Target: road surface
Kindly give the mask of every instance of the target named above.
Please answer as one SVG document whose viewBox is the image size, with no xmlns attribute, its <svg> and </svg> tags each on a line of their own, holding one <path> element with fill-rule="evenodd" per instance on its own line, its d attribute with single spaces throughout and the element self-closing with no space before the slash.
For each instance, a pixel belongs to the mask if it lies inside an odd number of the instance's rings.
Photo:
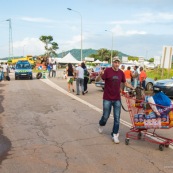
<svg viewBox="0 0 173 173">
<path fill-rule="evenodd" d="M 0 159 L 0 172 L 5 173 L 147 173 L 172 173 L 173 169 L 173 147 L 165 148 L 164 151 L 160 151 L 157 144 L 153 144 L 142 140 L 130 140 L 130 145 L 125 145 L 125 136 L 130 126 L 130 120 L 128 112 L 122 110 L 120 132 L 120 144 L 113 144 L 110 134 L 113 120 L 111 116 L 104 130 L 103 134 L 98 134 L 98 123 L 102 113 L 102 90 L 98 88 L 93 84 L 89 84 L 89 94 L 77 96 L 73 93 L 68 93 L 66 80 L 59 78 L 24 80 L 14 80 L 14 76 L 11 72 L 11 81 L 0 82 L 0 113 Z M 166 130 L 158 130 L 159 134 L 173 139 L 173 129 Z M 125 105 L 124 99 L 123 104 Z"/>
</svg>

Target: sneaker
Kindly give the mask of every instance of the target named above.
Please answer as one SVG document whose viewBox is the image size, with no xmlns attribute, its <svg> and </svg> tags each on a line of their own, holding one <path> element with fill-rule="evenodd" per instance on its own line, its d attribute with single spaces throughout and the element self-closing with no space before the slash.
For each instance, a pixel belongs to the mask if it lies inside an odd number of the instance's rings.
<svg viewBox="0 0 173 173">
<path fill-rule="evenodd" d="M 118 140 L 119 134 L 120 133 L 116 134 L 113 134 L 113 137 L 112 138 L 115 144 L 116 142 L 116 144 L 120 143 L 119 138 Z"/>
<path fill-rule="evenodd" d="M 99 124 L 98 130 L 100 134 L 103 132 L 103 126 L 100 126 Z"/>
</svg>

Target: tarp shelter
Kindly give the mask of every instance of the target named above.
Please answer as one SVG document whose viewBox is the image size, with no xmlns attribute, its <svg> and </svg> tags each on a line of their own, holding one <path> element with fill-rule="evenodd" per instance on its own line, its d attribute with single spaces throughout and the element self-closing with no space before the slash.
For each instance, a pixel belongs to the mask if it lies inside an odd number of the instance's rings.
<svg viewBox="0 0 173 173">
<path fill-rule="evenodd" d="M 74 55 L 71 55 L 70 51 L 67 55 L 60 59 L 59 57 L 58 59 L 58 63 L 73 63 L 74 64 L 82 62 L 77 60 L 77 59 L 72 56 Z"/>
<path fill-rule="evenodd" d="M 101 61 L 97 59 L 97 60 L 92 63 L 94 63 L 98 64 L 103 63 Z"/>
</svg>

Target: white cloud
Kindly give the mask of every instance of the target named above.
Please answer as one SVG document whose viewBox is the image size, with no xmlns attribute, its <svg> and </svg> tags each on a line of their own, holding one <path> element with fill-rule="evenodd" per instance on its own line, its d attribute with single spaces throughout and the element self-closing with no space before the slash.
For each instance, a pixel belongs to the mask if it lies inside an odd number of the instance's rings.
<svg viewBox="0 0 173 173">
<path fill-rule="evenodd" d="M 13 43 L 13 52 L 14 56 L 18 56 L 21 55 L 22 57 L 23 53 L 25 55 L 29 54 L 30 55 L 43 54 L 44 52 L 44 44 L 37 38 L 25 38 L 21 41 L 17 41 Z"/>
<path fill-rule="evenodd" d="M 123 36 L 138 35 L 143 35 L 148 33 L 144 31 L 132 30 L 126 30 L 126 31 L 119 25 L 117 25 L 110 31 L 113 32 L 114 35 L 119 36 Z"/>
<path fill-rule="evenodd" d="M 50 19 L 44 18 L 40 18 L 26 17 L 22 17 L 21 20 L 31 22 L 36 22 L 43 23 L 47 23 L 56 22 Z"/>
</svg>

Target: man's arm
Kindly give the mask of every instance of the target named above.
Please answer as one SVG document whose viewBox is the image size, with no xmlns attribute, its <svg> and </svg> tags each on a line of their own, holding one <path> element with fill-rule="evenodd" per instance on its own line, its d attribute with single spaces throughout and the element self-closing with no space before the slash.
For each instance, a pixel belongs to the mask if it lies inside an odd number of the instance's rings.
<svg viewBox="0 0 173 173">
<path fill-rule="evenodd" d="M 126 82 L 125 83 L 124 82 L 125 86 L 131 89 L 135 89 L 132 85 Z"/>
</svg>

